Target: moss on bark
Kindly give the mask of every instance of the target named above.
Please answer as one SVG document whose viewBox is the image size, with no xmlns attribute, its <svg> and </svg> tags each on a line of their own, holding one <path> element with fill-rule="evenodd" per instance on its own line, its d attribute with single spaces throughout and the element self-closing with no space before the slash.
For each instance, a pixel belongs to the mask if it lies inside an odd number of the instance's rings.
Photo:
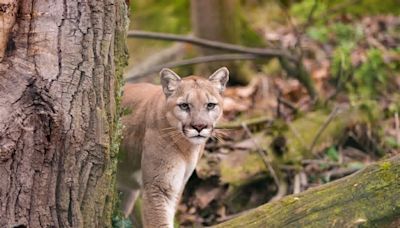
<svg viewBox="0 0 400 228">
<path fill-rule="evenodd" d="M 241 216 L 227 222 L 214 226 L 218 228 L 231 227 L 304 227 L 379 227 L 382 225 L 395 227 L 399 223 L 400 209 L 400 155 L 389 160 L 384 161 L 371 165 L 360 171 L 350 176 L 328 184 L 315 188 L 313 188 L 300 194 L 289 196 L 278 201 L 261 206 Z"/>
</svg>

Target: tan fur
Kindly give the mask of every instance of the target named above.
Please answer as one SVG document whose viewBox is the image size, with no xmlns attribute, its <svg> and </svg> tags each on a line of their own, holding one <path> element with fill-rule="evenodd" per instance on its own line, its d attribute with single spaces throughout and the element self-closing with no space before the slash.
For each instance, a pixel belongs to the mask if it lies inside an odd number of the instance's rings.
<svg viewBox="0 0 400 228">
<path fill-rule="evenodd" d="M 143 201 L 142 208 L 143 221 L 144 227 L 173 227 L 173 219 L 183 188 L 194 169 L 203 152 L 204 144 L 222 113 L 222 106 L 223 100 L 220 94 L 223 90 L 228 79 L 228 72 L 226 68 L 222 68 L 212 75 L 209 80 L 195 76 L 188 77 L 182 80 L 173 72 L 168 69 L 161 71 L 162 87 L 149 84 L 125 84 L 122 104 L 123 108 L 131 110 L 130 114 L 123 117 L 122 121 L 124 126 L 123 135 L 123 141 L 121 147 L 122 155 L 118 170 L 118 185 L 125 195 L 124 209 L 125 217 L 130 214 L 140 188 L 141 188 Z M 185 111 L 178 105 L 183 102 L 190 103 L 190 111 Z M 209 102 L 219 104 L 211 110 L 206 107 Z M 198 136 L 191 136 L 198 133 Z"/>
</svg>

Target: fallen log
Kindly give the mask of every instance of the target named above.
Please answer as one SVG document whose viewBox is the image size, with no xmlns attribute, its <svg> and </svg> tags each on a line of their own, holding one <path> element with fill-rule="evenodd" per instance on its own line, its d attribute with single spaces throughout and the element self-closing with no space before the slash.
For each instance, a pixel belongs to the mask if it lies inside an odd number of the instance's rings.
<svg viewBox="0 0 400 228">
<path fill-rule="evenodd" d="M 285 197 L 278 201 L 266 204 L 261 206 L 233 219 L 215 226 L 216 228 L 237 227 L 255 228 L 264 227 L 379 227 L 400 227 L 400 155 L 391 159 L 382 161 L 371 165 L 348 177 L 314 188 L 308 190 L 302 193 Z"/>
</svg>

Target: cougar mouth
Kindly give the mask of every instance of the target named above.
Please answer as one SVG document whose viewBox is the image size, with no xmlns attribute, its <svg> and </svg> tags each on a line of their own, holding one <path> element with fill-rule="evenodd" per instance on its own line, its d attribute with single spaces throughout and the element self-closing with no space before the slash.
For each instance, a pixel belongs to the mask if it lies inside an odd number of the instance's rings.
<svg viewBox="0 0 400 228">
<path fill-rule="evenodd" d="M 199 134 L 200 135 L 194 136 L 190 137 L 192 138 L 208 138 L 205 136 L 203 136 Z"/>
</svg>

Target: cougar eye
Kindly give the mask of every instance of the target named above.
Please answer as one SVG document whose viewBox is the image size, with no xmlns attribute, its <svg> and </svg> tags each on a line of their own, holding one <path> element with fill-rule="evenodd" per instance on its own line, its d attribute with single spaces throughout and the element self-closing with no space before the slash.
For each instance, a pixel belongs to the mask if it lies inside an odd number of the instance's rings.
<svg viewBox="0 0 400 228">
<path fill-rule="evenodd" d="M 187 103 L 180 103 L 182 104 L 178 104 L 178 105 L 180 109 L 185 111 L 189 110 L 189 104 Z"/>
<path fill-rule="evenodd" d="M 215 108 L 217 104 L 213 103 L 208 103 L 207 105 L 207 109 L 210 110 L 211 110 Z"/>
</svg>

